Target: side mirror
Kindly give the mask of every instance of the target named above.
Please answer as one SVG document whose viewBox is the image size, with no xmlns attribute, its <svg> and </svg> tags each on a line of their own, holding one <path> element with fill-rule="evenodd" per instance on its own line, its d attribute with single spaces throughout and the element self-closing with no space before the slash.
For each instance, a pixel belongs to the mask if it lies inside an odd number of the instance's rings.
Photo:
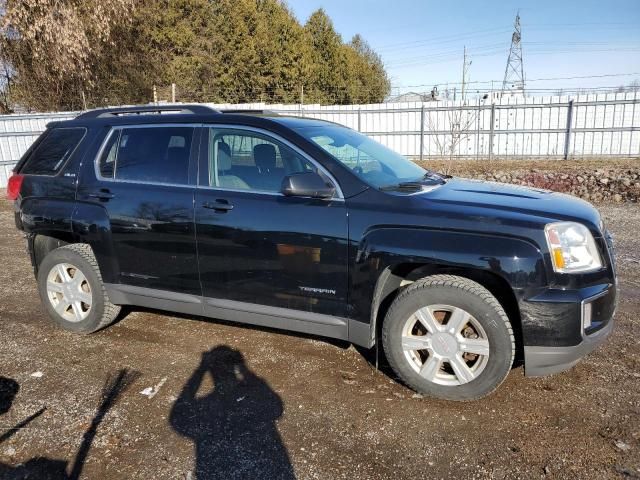
<svg viewBox="0 0 640 480">
<path fill-rule="evenodd" d="M 329 199 L 334 197 L 336 190 L 334 186 L 328 183 L 318 174 L 314 172 L 304 172 L 288 175 L 282 180 L 281 192 L 286 196 L 295 196 L 316 198 L 323 199 Z"/>
</svg>

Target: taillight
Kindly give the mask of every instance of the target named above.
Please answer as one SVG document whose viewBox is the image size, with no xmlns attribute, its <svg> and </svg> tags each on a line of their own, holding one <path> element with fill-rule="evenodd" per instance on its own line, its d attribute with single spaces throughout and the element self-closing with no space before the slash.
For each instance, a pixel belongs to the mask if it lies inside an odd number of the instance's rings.
<svg viewBox="0 0 640 480">
<path fill-rule="evenodd" d="M 23 175 L 15 174 L 10 177 L 8 181 L 7 192 L 7 196 L 9 200 L 16 200 L 19 196 L 24 177 Z"/>
</svg>

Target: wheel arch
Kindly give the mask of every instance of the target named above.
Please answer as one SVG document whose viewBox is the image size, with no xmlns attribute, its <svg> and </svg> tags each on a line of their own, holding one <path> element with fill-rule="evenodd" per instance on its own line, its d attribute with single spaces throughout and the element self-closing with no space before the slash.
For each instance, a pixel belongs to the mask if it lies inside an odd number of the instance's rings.
<svg viewBox="0 0 640 480">
<path fill-rule="evenodd" d="M 470 231 L 444 230 L 422 227 L 390 227 L 371 228 L 359 242 L 352 277 L 352 303 L 361 321 L 369 324 L 369 343 L 373 346 L 378 340 L 382 321 L 389 306 L 404 284 L 435 274 L 452 274 L 473 280 L 489 290 L 501 304 L 512 324 L 518 345 L 517 358 L 521 357 L 523 339 L 522 330 L 522 319 L 517 299 L 527 292 L 547 285 L 544 257 L 536 244 L 530 240 L 505 234 Z"/>
<path fill-rule="evenodd" d="M 376 283 L 371 312 L 371 334 L 374 342 L 378 342 L 381 334 L 382 323 L 389 308 L 404 286 L 426 277 L 439 274 L 447 274 L 459 276 L 476 282 L 486 288 L 496 298 L 503 308 L 512 325 L 516 342 L 516 360 L 518 364 L 524 360 L 524 349 L 522 329 L 522 318 L 515 293 L 508 281 L 496 273 L 479 268 L 459 267 L 436 263 L 414 263 L 406 262 L 389 266 L 383 270 Z"/>
<path fill-rule="evenodd" d="M 50 231 L 47 232 L 31 234 L 29 238 L 29 248 L 35 273 L 37 274 L 40 264 L 49 252 L 63 246 L 74 243 L 73 235 L 69 232 L 61 231 Z"/>
</svg>

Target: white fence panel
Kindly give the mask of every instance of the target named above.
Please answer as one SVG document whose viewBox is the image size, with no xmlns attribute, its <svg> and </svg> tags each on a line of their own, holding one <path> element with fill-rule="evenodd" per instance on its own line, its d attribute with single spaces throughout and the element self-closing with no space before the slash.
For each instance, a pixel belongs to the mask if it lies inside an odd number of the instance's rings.
<svg viewBox="0 0 640 480">
<path fill-rule="evenodd" d="M 283 114 L 328 120 L 359 130 L 402 154 L 418 159 L 434 157 L 487 158 L 549 157 L 562 158 L 600 156 L 640 156 L 640 100 L 638 92 L 581 95 L 573 97 L 562 96 L 536 97 L 504 97 L 496 99 L 477 99 L 466 101 L 438 101 L 434 102 L 333 106 L 308 105 L 222 104 L 207 104 L 218 109 L 266 109 Z M 29 146 L 45 128 L 48 122 L 73 118 L 78 112 L 14 115 L 0 116 L 0 187 L 4 186 L 12 168 Z"/>
</svg>

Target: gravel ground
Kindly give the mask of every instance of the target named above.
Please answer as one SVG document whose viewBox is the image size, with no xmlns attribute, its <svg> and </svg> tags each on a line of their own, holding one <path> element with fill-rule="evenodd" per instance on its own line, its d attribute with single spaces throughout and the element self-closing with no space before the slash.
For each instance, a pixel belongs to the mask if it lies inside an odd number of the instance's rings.
<svg viewBox="0 0 640 480">
<path fill-rule="evenodd" d="M 309 479 L 358 478 L 640 478 L 640 236 L 640 209 L 636 205 L 602 206 L 602 211 L 617 240 L 621 294 L 616 329 L 609 342 L 570 371 L 544 379 L 525 378 L 521 368 L 514 369 L 496 394 L 473 403 L 454 403 L 422 398 L 371 366 L 371 355 L 342 343 L 273 331 L 150 311 L 128 310 L 117 324 L 95 335 L 79 336 L 56 329 L 44 316 L 21 235 L 14 229 L 11 205 L 3 199 L 0 203 L 0 435 L 0 478 L 152 478 L 156 479 L 215 478 L 294 478 Z"/>
</svg>

